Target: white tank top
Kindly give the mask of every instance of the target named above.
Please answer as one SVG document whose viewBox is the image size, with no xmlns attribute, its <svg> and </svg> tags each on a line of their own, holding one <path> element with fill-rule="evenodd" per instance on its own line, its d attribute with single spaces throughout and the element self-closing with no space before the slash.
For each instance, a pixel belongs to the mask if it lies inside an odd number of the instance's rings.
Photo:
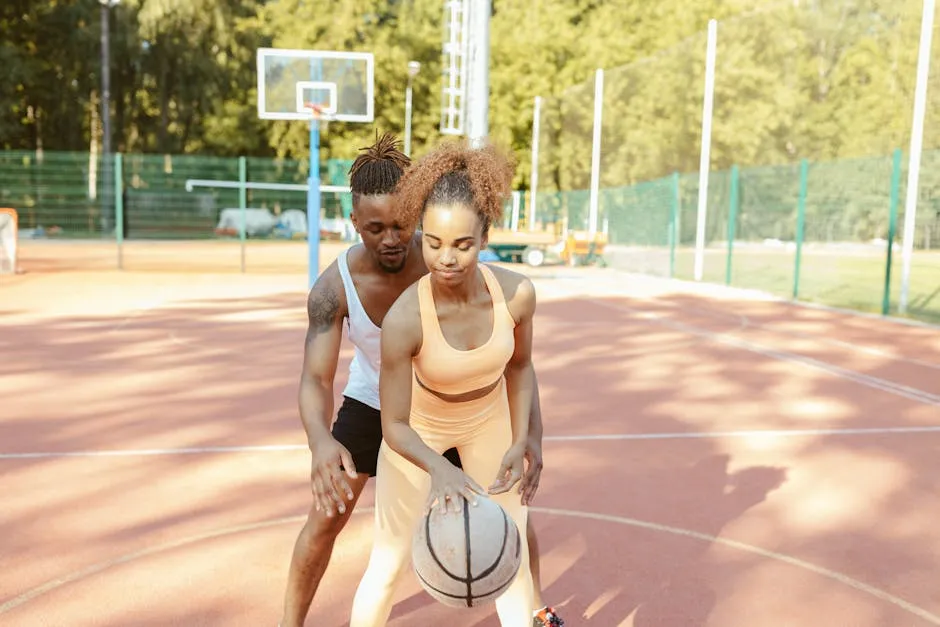
<svg viewBox="0 0 940 627">
<path fill-rule="evenodd" d="M 349 248 L 337 257 L 337 261 L 345 292 L 348 310 L 347 325 L 348 336 L 354 347 L 354 355 L 350 364 L 348 381 L 343 394 L 359 401 L 375 409 L 380 409 L 379 400 L 379 376 L 381 360 L 380 343 L 381 329 L 374 324 L 363 307 L 350 274 L 347 259 Z"/>
</svg>

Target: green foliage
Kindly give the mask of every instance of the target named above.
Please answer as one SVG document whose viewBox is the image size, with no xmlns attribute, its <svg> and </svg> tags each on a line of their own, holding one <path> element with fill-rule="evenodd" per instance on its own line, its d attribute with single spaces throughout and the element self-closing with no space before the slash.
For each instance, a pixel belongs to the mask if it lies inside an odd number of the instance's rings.
<svg viewBox="0 0 940 627">
<path fill-rule="evenodd" d="M 529 179 L 533 97 L 543 96 L 540 179 L 547 190 L 584 189 L 589 176 L 594 69 L 606 67 L 602 185 L 628 185 L 698 168 L 705 30 L 709 18 L 719 19 L 719 57 L 712 153 L 714 168 L 793 163 L 799 160 L 885 155 L 908 142 L 921 4 L 919 0 L 662 0 L 495 0 L 491 24 L 490 127 L 493 139 L 516 150 L 519 163 L 516 186 L 526 189 Z M 403 133 L 407 61 L 423 64 L 414 82 L 413 151 L 416 156 L 440 141 L 442 0 L 126 0 L 110 11 L 113 146 L 119 151 L 308 159 L 307 129 L 304 123 L 262 122 L 256 118 L 255 50 L 260 46 L 372 51 L 376 57 L 376 128 L 331 122 L 322 132 L 322 158 L 348 159 L 379 130 Z M 7 0 L 0 11 L 0 149 L 87 151 L 100 141 L 100 5 L 92 0 Z M 940 80 L 933 79 L 927 145 L 940 145 Z M 934 44 L 934 76 L 940 76 L 940 45 Z"/>
</svg>

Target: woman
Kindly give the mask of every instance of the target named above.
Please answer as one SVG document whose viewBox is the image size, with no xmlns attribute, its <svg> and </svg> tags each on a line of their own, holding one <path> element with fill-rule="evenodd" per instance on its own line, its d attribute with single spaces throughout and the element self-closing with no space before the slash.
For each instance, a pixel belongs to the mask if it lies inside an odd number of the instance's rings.
<svg viewBox="0 0 940 627">
<path fill-rule="evenodd" d="M 369 565 L 355 595 L 350 627 L 380 627 L 387 622 L 397 581 L 410 563 L 411 540 L 417 523 L 430 506 L 459 513 L 462 495 L 472 503 L 478 494 L 490 494 L 512 517 L 524 538 L 527 512 L 518 495 L 509 491 L 521 478 L 534 381 L 531 353 L 535 293 L 532 283 L 522 275 L 478 263 L 478 254 L 486 245 L 489 225 L 502 219 L 503 201 L 509 195 L 514 169 L 512 161 L 496 148 L 471 149 L 464 143 L 444 145 L 414 165 L 402 178 L 397 189 L 399 220 L 404 229 L 422 225 L 422 252 L 430 272 L 404 291 L 384 318 L 381 345 L 380 402 L 384 439 L 379 456 L 376 483 L 375 538 Z M 526 543 L 522 543 L 521 568 L 512 584 L 495 603 L 503 627 L 529 627 L 532 623 L 532 589 Z M 463 471 L 447 461 L 441 453 L 456 446 L 463 464 Z M 487 492 L 480 484 L 492 481 Z"/>
</svg>

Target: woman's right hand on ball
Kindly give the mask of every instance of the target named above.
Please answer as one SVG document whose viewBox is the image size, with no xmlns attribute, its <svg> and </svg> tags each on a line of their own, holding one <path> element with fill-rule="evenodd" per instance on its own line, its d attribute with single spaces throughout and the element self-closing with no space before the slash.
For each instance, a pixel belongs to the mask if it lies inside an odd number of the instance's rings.
<svg viewBox="0 0 940 627">
<path fill-rule="evenodd" d="M 430 469 L 431 481 L 430 491 L 425 512 L 429 512 L 436 504 L 440 509 L 441 513 L 445 514 L 449 511 L 456 513 L 461 512 L 461 495 L 472 505 L 476 504 L 477 494 L 487 494 L 485 490 L 463 471 L 455 466 L 442 456 L 440 462 L 436 464 Z"/>
</svg>

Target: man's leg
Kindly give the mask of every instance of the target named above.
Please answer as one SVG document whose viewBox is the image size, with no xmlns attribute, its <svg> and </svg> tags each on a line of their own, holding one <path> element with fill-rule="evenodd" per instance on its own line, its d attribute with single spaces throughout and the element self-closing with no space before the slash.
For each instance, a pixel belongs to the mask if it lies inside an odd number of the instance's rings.
<svg viewBox="0 0 940 627">
<path fill-rule="evenodd" d="M 307 520 L 295 543 L 289 571 L 284 606 L 284 611 L 279 627 L 302 627 L 316 591 L 328 565 L 336 538 L 348 521 L 369 478 L 368 474 L 361 473 L 356 479 L 347 479 L 354 496 L 352 501 L 348 503 L 344 514 L 335 513 L 333 517 L 327 517 L 323 511 L 317 511 L 316 506 L 311 507 Z"/>
<path fill-rule="evenodd" d="M 334 517 L 328 517 L 311 506 L 307 521 L 296 541 L 290 566 L 284 605 L 284 612 L 280 627 L 302 627 L 313 598 L 330 560 L 335 540 L 348 521 L 369 478 L 375 475 L 377 458 L 382 439 L 380 411 L 354 398 L 345 397 L 331 430 L 333 438 L 348 450 L 353 460 L 357 473 L 356 480 L 343 476 L 353 492 L 353 499 L 347 503 L 345 515 L 334 511 Z"/>
</svg>

